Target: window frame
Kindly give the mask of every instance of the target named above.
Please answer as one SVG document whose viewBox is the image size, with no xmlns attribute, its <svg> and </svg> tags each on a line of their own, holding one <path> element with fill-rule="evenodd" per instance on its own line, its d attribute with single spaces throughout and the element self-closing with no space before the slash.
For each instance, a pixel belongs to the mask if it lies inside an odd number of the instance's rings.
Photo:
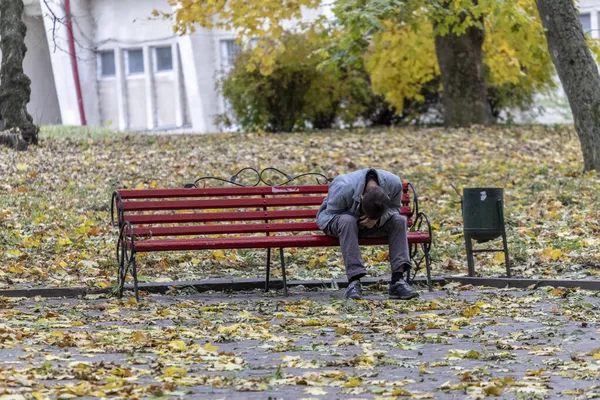
<svg viewBox="0 0 600 400">
<path fill-rule="evenodd" d="M 591 11 L 589 12 L 582 12 L 578 14 L 578 20 L 582 28 L 583 33 L 586 37 L 588 34 L 591 38 L 593 32 L 592 25 L 592 13 Z M 582 17 L 585 16 L 589 18 L 589 30 L 585 31 L 583 25 L 581 22 L 581 17 Z"/>
<path fill-rule="evenodd" d="M 147 67 L 145 61 L 144 51 L 142 47 L 134 47 L 130 48 L 123 49 L 124 51 L 125 75 L 128 77 L 137 78 L 144 77 L 147 71 Z M 143 72 L 130 72 L 130 62 L 129 58 L 131 57 L 129 53 L 134 51 L 139 51 L 142 56 L 142 60 Z"/>
<path fill-rule="evenodd" d="M 97 62 L 97 76 L 98 80 L 116 80 L 117 76 L 116 53 L 117 49 L 108 49 L 104 50 L 99 50 L 96 52 L 97 56 L 96 58 Z M 103 71 L 102 54 L 105 53 L 111 53 L 112 51 L 113 57 L 114 71 L 115 71 L 113 75 L 103 75 L 104 69 Z"/>
<path fill-rule="evenodd" d="M 233 68 L 233 64 L 237 55 L 242 49 L 241 44 L 238 44 L 236 38 L 223 38 L 219 40 L 220 66 L 222 71 L 227 72 L 232 68 Z M 231 59 L 229 52 L 229 48 L 228 43 L 233 42 L 234 46 L 237 46 L 238 49 L 235 55 Z M 228 54 L 223 54 L 226 52 Z"/>
<path fill-rule="evenodd" d="M 175 64 L 173 47 L 172 43 L 167 45 L 160 45 L 152 46 L 153 73 L 156 75 L 168 75 L 173 73 L 175 69 Z M 171 69 L 166 70 L 158 70 L 158 49 L 163 49 L 165 48 L 169 48 L 171 53 Z"/>
</svg>

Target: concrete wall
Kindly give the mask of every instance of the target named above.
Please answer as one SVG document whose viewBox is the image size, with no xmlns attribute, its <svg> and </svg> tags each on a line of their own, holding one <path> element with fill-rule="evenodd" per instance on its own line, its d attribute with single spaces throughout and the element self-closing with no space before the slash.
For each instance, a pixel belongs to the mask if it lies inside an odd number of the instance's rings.
<svg viewBox="0 0 600 400">
<path fill-rule="evenodd" d="M 557 84 L 557 88 L 553 93 L 537 95 L 532 109 L 526 112 L 515 112 L 515 123 L 564 124 L 574 123 L 569 103 L 558 76 L 554 77 Z M 600 38 L 600 25 L 599 21 L 600 9 L 600 0 L 579 0 L 578 5 L 580 14 L 587 14 L 590 18 L 591 29 L 585 33 L 596 39 Z"/>
<path fill-rule="evenodd" d="M 50 124 L 61 124 L 61 117 L 52 68 L 51 60 L 44 28 L 43 20 L 41 16 L 25 16 L 24 21 L 27 27 L 27 33 L 25 39 L 25 43 L 28 49 L 23 64 L 24 71 L 31 80 L 31 94 L 30 101 L 27 107 L 29 113 L 33 118 L 34 122 L 39 125 Z"/>
<path fill-rule="evenodd" d="M 170 21 L 159 19 L 150 19 L 152 10 L 156 9 L 166 11 L 171 11 L 168 2 L 164 0 L 92 0 L 91 11 L 96 23 L 96 30 L 94 34 L 94 42 L 99 49 L 108 44 L 117 44 L 124 47 L 138 44 L 143 41 L 171 40 L 175 38 Z"/>
<path fill-rule="evenodd" d="M 215 76 L 216 70 L 215 47 L 212 32 L 205 29 L 200 28 L 193 34 L 179 37 L 178 41 L 181 58 L 181 64 L 185 85 L 185 94 L 190 110 L 189 117 L 194 131 L 201 133 L 217 132 L 214 122 L 215 117 L 218 112 L 218 98 L 215 88 Z"/>
<path fill-rule="evenodd" d="M 591 32 L 588 33 L 595 38 L 600 38 L 599 14 L 600 12 L 600 0 L 579 0 L 578 5 L 580 14 L 589 14 L 591 21 Z"/>
<path fill-rule="evenodd" d="M 56 23 L 54 16 L 62 21 L 66 18 L 62 0 L 39 0 L 46 33 L 47 44 L 50 51 L 50 56 L 58 100 L 60 107 L 62 123 L 66 125 L 81 125 L 82 121 L 79 109 L 75 80 L 73 73 L 66 26 L 62 23 Z M 93 46 L 91 39 L 94 28 L 94 22 L 90 13 L 89 0 L 73 0 L 70 2 L 76 55 L 85 116 L 89 125 L 98 125 L 100 121 L 95 58 Z"/>
<path fill-rule="evenodd" d="M 118 128 L 123 130 L 168 129 L 185 126 L 186 122 L 185 117 L 186 102 L 182 94 L 182 78 L 177 45 L 178 36 L 174 35 L 170 21 L 159 19 L 150 19 L 152 10 L 156 9 L 170 11 L 168 3 L 163 0 L 105 0 L 93 2 L 92 11 L 96 21 L 94 40 L 98 51 L 116 51 L 120 56 L 116 57 L 117 71 L 117 78 L 98 77 L 102 89 L 100 104 L 107 104 L 112 101 L 117 103 Z M 155 72 L 154 57 L 154 47 L 172 46 L 173 71 Z M 131 49 L 142 49 L 144 54 L 144 73 L 136 76 L 127 75 L 127 51 Z M 114 119 L 114 110 L 107 107 L 101 107 L 102 121 Z"/>
<path fill-rule="evenodd" d="M 147 129 L 147 118 L 148 118 L 146 106 L 146 96 L 147 96 L 144 78 L 134 77 L 128 77 L 126 82 L 127 92 L 127 109 L 129 122 L 128 127 L 129 129 L 138 130 L 142 130 Z"/>
</svg>

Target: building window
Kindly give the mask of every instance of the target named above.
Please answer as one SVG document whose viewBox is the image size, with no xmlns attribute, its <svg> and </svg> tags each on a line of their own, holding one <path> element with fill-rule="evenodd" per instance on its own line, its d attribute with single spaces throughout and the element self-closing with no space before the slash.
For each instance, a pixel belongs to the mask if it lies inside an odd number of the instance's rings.
<svg viewBox="0 0 600 400">
<path fill-rule="evenodd" d="M 228 71 L 233 65 L 236 55 L 240 52 L 241 46 L 234 40 L 221 40 L 221 65 L 223 70 Z"/>
<path fill-rule="evenodd" d="M 108 51 L 103 51 L 99 52 L 100 70 L 100 77 L 112 77 L 116 76 L 115 58 L 115 54 L 113 50 Z"/>
<path fill-rule="evenodd" d="M 579 16 L 579 20 L 581 24 L 583 33 L 587 35 L 591 34 L 591 16 L 588 12 L 587 14 L 580 14 Z"/>
<path fill-rule="evenodd" d="M 172 47 L 170 46 L 166 46 L 164 47 L 158 47 L 154 48 L 155 68 L 156 72 L 171 71 L 173 70 Z"/>
<path fill-rule="evenodd" d="M 126 58 L 128 75 L 140 74 L 144 74 L 144 60 L 143 53 L 142 49 L 135 49 L 126 51 L 127 56 Z"/>
</svg>

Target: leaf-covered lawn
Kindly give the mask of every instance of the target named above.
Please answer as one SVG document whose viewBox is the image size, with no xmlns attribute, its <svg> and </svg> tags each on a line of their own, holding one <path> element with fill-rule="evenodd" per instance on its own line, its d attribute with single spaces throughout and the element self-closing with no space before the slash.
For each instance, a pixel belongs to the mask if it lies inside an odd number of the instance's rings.
<svg viewBox="0 0 600 400">
<path fill-rule="evenodd" d="M 562 288 L 541 288 L 534 291 L 486 290 L 453 284 L 410 302 L 388 301 L 386 295 L 374 288 L 363 301 L 342 301 L 340 292 L 299 292 L 296 287 L 289 298 L 256 293 L 148 296 L 138 306 L 133 298 L 124 301 L 96 296 L 67 300 L 0 298 L 0 399 L 27 399 L 111 397 L 137 399 L 145 398 L 258 399 L 276 398 L 301 399 L 357 398 L 364 399 L 479 399 L 492 397 L 523 399 L 566 398 L 587 399 L 600 397 L 599 294 Z"/>
<path fill-rule="evenodd" d="M 509 241 L 515 276 L 544 277 L 592 278 L 600 272 L 600 176 L 594 172 L 582 174 L 582 160 L 577 138 L 572 128 L 548 129 L 539 127 L 479 128 L 467 130 L 420 129 L 368 130 L 290 134 L 148 135 L 86 135 L 83 129 L 64 136 L 46 133 L 40 146 L 21 153 L 0 148 L 0 289 L 34 286 L 86 286 L 100 288 L 109 286 L 116 276 L 114 249 L 117 231 L 110 226 L 108 209 L 111 192 L 116 188 L 177 187 L 205 175 L 228 177 L 246 165 L 259 169 L 273 165 L 288 173 L 319 171 L 331 176 L 369 166 L 387 169 L 414 183 L 420 196 L 420 208 L 428 213 L 434 227 L 434 275 L 464 274 L 466 270 L 459 198 L 452 187 L 504 187 Z M 237 277 L 264 276 L 265 251 L 206 251 L 202 252 L 149 254 L 139 257 L 140 273 L 149 281 L 199 279 L 218 276 Z M 328 279 L 345 276 L 340 253 L 332 248 L 289 250 L 286 254 L 290 278 Z M 378 276 L 388 271 L 385 248 L 364 248 L 364 254 L 371 275 Z M 502 258 L 479 256 L 476 269 L 481 275 L 498 276 L 504 274 Z"/>
</svg>

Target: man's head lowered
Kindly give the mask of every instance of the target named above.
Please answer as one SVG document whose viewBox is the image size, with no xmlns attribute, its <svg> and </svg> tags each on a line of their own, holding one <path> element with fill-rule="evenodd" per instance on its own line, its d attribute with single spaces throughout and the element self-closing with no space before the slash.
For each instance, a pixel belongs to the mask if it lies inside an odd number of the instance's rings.
<svg viewBox="0 0 600 400">
<path fill-rule="evenodd" d="M 377 220 L 391 207 L 391 203 L 390 199 L 384 190 L 379 186 L 367 186 L 363 194 L 361 203 L 362 211 L 369 219 Z"/>
</svg>

